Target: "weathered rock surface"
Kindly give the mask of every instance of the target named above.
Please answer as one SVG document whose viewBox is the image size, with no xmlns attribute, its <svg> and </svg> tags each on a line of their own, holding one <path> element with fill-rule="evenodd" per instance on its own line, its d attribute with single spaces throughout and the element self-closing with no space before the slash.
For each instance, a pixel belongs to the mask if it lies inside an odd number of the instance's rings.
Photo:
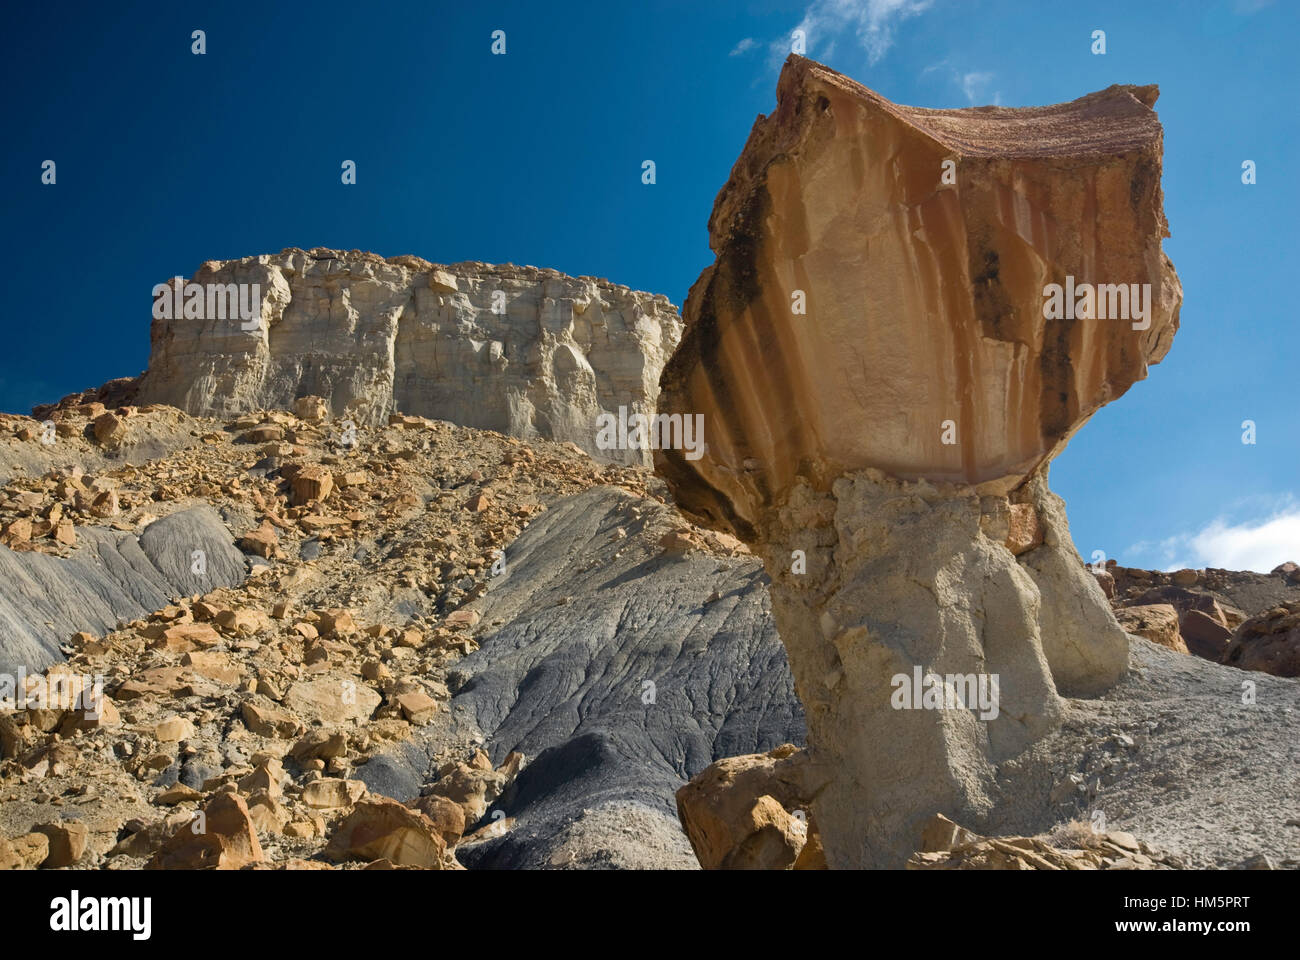
<svg viewBox="0 0 1300 960">
<path fill-rule="evenodd" d="M 1300 677 L 1300 601 L 1275 607 L 1242 623 L 1234 633 L 1222 657 L 1222 662 L 1246 670 L 1262 671 L 1283 677 Z"/>
<path fill-rule="evenodd" d="M 1171 604 L 1142 604 L 1116 610 L 1117 620 L 1126 632 L 1143 637 L 1177 652 L 1188 653 L 1187 647 L 1180 634 L 1178 612 Z"/>
<path fill-rule="evenodd" d="M 1167 353 L 1177 327 L 1181 288 L 1160 242 L 1167 234 L 1160 184 L 1162 132 L 1153 110 L 1156 88 L 1116 86 L 1067 104 L 1031 109 L 925 110 L 900 106 L 811 61 L 791 56 L 779 80 L 777 110 L 758 120 L 708 223 L 716 259 L 688 296 L 684 338 L 662 373 L 659 412 L 704 416 L 708 450 L 696 460 L 673 448 L 656 452 L 655 463 L 683 512 L 752 544 L 771 576 L 774 613 L 808 717 L 810 753 L 836 774 L 813 804 L 830 866 L 902 866 L 919 823 L 939 809 L 966 823 L 998 804 L 996 767 L 1057 727 L 1063 711 L 1058 694 L 1092 695 L 1117 682 L 1127 667 L 1127 644 L 1101 589 L 1077 558 L 1061 501 L 1047 489 L 1047 464 L 1092 413 L 1124 392 Z M 998 711 L 900 709 L 893 679 L 915 672 L 998 681 Z M 1056 311 L 1049 298 L 1052 283 L 1072 293 L 1076 285 L 1133 285 L 1132 315 L 1114 290 Z"/>
<path fill-rule="evenodd" d="M 350 417 L 358 426 L 380 424 L 394 410 L 523 437 L 570 441 L 603 460 L 649 463 L 648 450 L 600 450 L 596 445 L 597 415 L 627 406 L 629 412 L 653 413 L 660 369 L 680 337 L 681 320 L 667 297 L 638 292 L 592 277 L 571 278 L 554 270 L 470 262 L 440 267 L 414 256 L 390 257 L 317 248 L 205 263 L 188 284 L 258 284 L 261 299 L 259 315 L 249 323 L 236 319 L 155 319 L 150 363 L 137 391 L 141 402 L 167 403 L 199 416 L 227 416 L 266 408 L 292 408 L 299 397 L 320 396 L 337 418 Z"/>
<path fill-rule="evenodd" d="M 248 570 L 243 556 L 235 547 L 229 532 L 211 507 L 196 506 L 153 521 L 137 536 L 125 532 L 90 526 L 78 527 L 79 546 L 66 559 L 35 552 L 16 552 L 0 544 L 0 673 L 16 674 L 20 665 L 33 672 L 64 658 L 59 648 L 77 631 L 107 632 L 121 620 L 131 620 L 166 606 L 171 599 L 240 583 Z M 195 551 L 203 552 L 202 573 L 196 573 Z"/>
<path fill-rule="evenodd" d="M 1300 568 L 1291 563 L 1280 565 L 1268 574 L 1214 568 L 1165 572 L 1118 566 L 1113 563 L 1108 570 L 1115 583 L 1114 609 L 1121 622 L 1132 622 L 1133 611 L 1153 609 L 1153 605 L 1170 606 L 1176 613 L 1180 643 L 1186 652 L 1219 663 L 1286 676 L 1299 676 L 1296 655 L 1288 652 L 1297 642 L 1287 636 L 1291 628 L 1284 613 L 1300 607 Z M 1251 627 L 1244 631 L 1242 627 L 1250 619 Z"/>
<path fill-rule="evenodd" d="M 816 832 L 809 813 L 811 801 L 822 785 L 820 776 L 808 762 L 808 754 L 787 743 L 764 754 L 733 757 L 713 763 L 679 790 L 676 795 L 679 818 L 703 869 L 798 869 L 825 866 Z M 816 848 L 805 856 L 805 848 L 811 844 Z"/>
<path fill-rule="evenodd" d="M 761 565 L 734 542 L 698 540 L 695 546 L 661 546 L 692 542 L 682 522 L 664 505 L 610 488 L 598 488 L 554 504 L 507 549 L 502 573 L 475 607 L 483 612 L 478 649 L 452 670 L 450 714 L 457 728 L 483 741 L 493 763 L 501 764 L 516 750 L 532 758 L 499 798 L 491 802 L 481 823 L 489 828 L 501 814 L 510 827 L 458 848 L 460 861 L 471 867 L 696 867 L 696 860 L 677 822 L 673 795 L 685 781 L 717 759 L 804 741 L 803 717 L 773 624 Z M 435 729 L 386 758 L 373 759 L 356 772 L 373 790 L 407 800 L 437 776 L 429 754 L 448 733 Z M 466 792 L 454 783 L 445 789 L 459 800 Z M 480 825 L 467 821 L 467 834 Z"/>
</svg>

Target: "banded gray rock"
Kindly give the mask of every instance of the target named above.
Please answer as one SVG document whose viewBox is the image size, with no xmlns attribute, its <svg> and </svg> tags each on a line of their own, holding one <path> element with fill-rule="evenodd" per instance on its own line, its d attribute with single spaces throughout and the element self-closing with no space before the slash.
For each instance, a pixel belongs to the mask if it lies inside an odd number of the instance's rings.
<svg viewBox="0 0 1300 960">
<path fill-rule="evenodd" d="M 695 868 L 698 864 L 677 822 L 674 791 L 716 759 L 804 741 L 804 717 L 771 616 L 766 579 L 757 558 L 661 545 L 664 535 L 680 525 L 668 507 L 603 486 L 564 500 L 540 516 L 507 551 L 505 571 L 478 605 L 485 623 L 503 622 L 480 637 L 481 648 L 457 665 L 451 711 L 460 730 L 480 733 L 494 765 L 517 749 L 531 760 L 484 820 L 499 810 L 514 822 L 502 836 L 457 849 L 463 863 L 476 867 L 606 866 Z M 370 762 L 357 772 L 376 791 L 409 800 L 424 780 L 429 759 L 420 743 L 407 744 L 392 757 Z"/>
<path fill-rule="evenodd" d="M 139 537 L 112 529 L 83 526 L 77 528 L 79 544 L 69 558 L 55 557 L 36 552 L 17 552 L 0 545 L 0 673 L 16 674 L 21 666 L 31 673 L 63 659 L 59 646 L 77 631 L 108 632 L 121 620 L 131 620 L 162 608 L 174 598 L 237 584 L 244 579 L 248 565 L 213 508 L 203 505 L 165 516 L 146 527 Z M 202 573 L 195 573 L 194 551 L 203 551 Z"/>
</svg>

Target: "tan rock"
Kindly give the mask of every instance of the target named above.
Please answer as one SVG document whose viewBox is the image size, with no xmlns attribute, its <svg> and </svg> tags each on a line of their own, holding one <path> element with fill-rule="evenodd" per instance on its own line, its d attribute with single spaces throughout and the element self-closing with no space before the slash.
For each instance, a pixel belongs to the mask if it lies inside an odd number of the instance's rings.
<svg viewBox="0 0 1300 960">
<path fill-rule="evenodd" d="M 290 755 L 301 762 L 316 759 L 328 760 L 345 756 L 347 751 L 347 739 L 344 734 L 317 729 L 308 732 L 291 748 Z"/>
<path fill-rule="evenodd" d="M 321 612 L 319 616 L 318 629 L 321 635 L 348 636 L 358 633 L 358 627 L 350 610 L 343 608 L 333 608 Z"/>
<path fill-rule="evenodd" d="M 426 789 L 427 795 L 444 797 L 461 806 L 467 824 L 476 823 L 484 817 L 490 804 L 499 797 L 511 780 L 509 774 L 492 770 L 489 762 L 485 768 L 460 761 L 445 765 L 439 772 L 439 779 Z"/>
<path fill-rule="evenodd" d="M 196 802 L 202 799 L 204 795 L 201 791 L 196 790 L 182 783 L 178 782 L 161 793 L 154 799 L 157 804 L 165 806 L 173 806 L 187 802 Z"/>
<path fill-rule="evenodd" d="M 835 774 L 811 805 L 831 867 L 899 867 L 915 852 L 911 841 L 936 809 L 973 818 L 999 790 L 996 767 L 1055 729 L 1064 714 L 1060 695 L 1092 696 L 1110 687 L 1128 670 L 1128 643 L 1098 585 L 1078 561 L 1062 502 L 1046 487 L 1047 464 L 1097 409 L 1119 397 L 1166 355 L 1178 326 L 1181 287 L 1160 242 L 1167 231 L 1160 184 L 1162 140 L 1153 87 L 1118 86 L 1049 108 L 937 110 L 901 106 L 814 62 L 792 55 L 779 79 L 776 110 L 758 119 L 708 222 L 716 260 L 694 284 L 685 309 L 686 333 L 661 375 L 658 415 L 669 430 L 653 456 L 678 508 L 699 524 L 739 537 L 765 560 L 776 619 L 822 767 Z M 890 699 L 914 672 L 1000 680 L 999 713 L 895 708 Z"/>
<path fill-rule="evenodd" d="M 120 443 L 125 437 L 128 429 L 126 421 L 112 412 L 104 412 L 94 418 L 92 422 L 94 439 L 102 445 L 111 446 Z"/>
<path fill-rule="evenodd" d="M 264 520 L 259 527 L 246 534 L 239 542 L 240 550 L 266 558 L 270 558 L 280 555 L 279 537 L 273 525 Z"/>
<path fill-rule="evenodd" d="M 286 711 L 245 700 L 241 707 L 242 716 L 248 729 L 261 737 L 291 739 L 299 735 L 304 728 L 302 723 L 294 716 Z"/>
<path fill-rule="evenodd" d="M 264 791 L 256 791 L 249 796 L 247 802 L 250 820 L 259 835 L 274 835 L 280 833 L 289 819 L 289 814 L 276 798 Z"/>
<path fill-rule="evenodd" d="M 1200 610 L 1192 609 L 1184 612 L 1180 619 L 1180 634 L 1188 651 L 1194 655 L 1221 663 L 1233 634 L 1219 620 Z"/>
<path fill-rule="evenodd" d="M 326 859 L 371 861 L 384 858 L 397 865 L 416 866 L 431 869 L 441 869 L 447 845 L 434 823 L 419 811 L 412 810 L 389 798 L 374 797 L 359 801 L 351 813 L 339 824 L 324 851 Z"/>
<path fill-rule="evenodd" d="M 434 795 L 420 797 L 408 805 L 427 816 L 441 835 L 449 848 L 456 845 L 464 833 L 466 826 L 465 812 L 461 805 L 445 797 Z"/>
<path fill-rule="evenodd" d="M 333 487 L 333 479 L 331 473 L 326 468 L 316 465 L 308 465 L 299 470 L 292 480 L 293 503 L 299 505 L 314 501 L 323 501 L 327 499 Z"/>
<path fill-rule="evenodd" d="M 108 518 L 116 516 L 120 513 L 120 505 L 117 490 L 106 490 L 95 496 L 91 502 L 89 509 L 90 514 L 99 518 Z"/>
<path fill-rule="evenodd" d="M 1127 632 L 1140 636 L 1181 653 L 1188 654 L 1188 649 L 1179 632 L 1179 619 L 1178 612 L 1171 604 L 1146 604 L 1121 608 L 1115 611 L 1118 622 Z"/>
<path fill-rule="evenodd" d="M 181 659 L 182 664 L 196 674 L 228 686 L 236 685 L 244 672 L 242 667 L 235 664 L 228 653 L 215 651 L 193 652 L 184 654 Z"/>
<path fill-rule="evenodd" d="M 48 868 L 70 867 L 81 859 L 87 848 L 88 830 L 86 823 L 76 820 L 65 820 L 34 826 L 33 832 L 43 834 L 49 841 L 47 858 L 43 861 L 42 866 Z"/>
<path fill-rule="evenodd" d="M 311 421 L 320 421 L 326 419 L 329 414 L 329 408 L 323 398 L 316 396 L 305 396 L 295 399 L 293 407 L 295 415 L 304 420 Z"/>
<path fill-rule="evenodd" d="M 1300 602 L 1291 601 L 1245 621 L 1236 629 L 1222 657 L 1222 662 L 1240 669 L 1260 671 L 1283 677 L 1300 677 Z"/>
<path fill-rule="evenodd" d="M 236 869 L 263 860 L 263 853 L 244 798 L 234 793 L 220 793 L 206 804 L 198 815 L 169 838 L 145 865 L 145 869 Z"/>
<path fill-rule="evenodd" d="M 202 265 L 195 283 L 258 284 L 262 295 L 261 325 L 252 332 L 228 337 L 221 324 L 199 324 L 181 319 L 156 321 L 149 367 L 138 388 L 142 400 L 176 406 L 191 414 L 223 417 L 281 406 L 300 393 L 332 391 L 321 401 L 303 395 L 293 402 L 301 420 L 322 420 L 327 408 L 345 413 L 359 428 L 387 423 L 391 413 L 397 425 L 423 431 L 439 420 L 526 436 L 573 442 L 599 459 L 649 465 L 648 450 L 601 449 L 593 426 L 598 415 L 626 408 L 653 411 L 660 368 L 681 333 L 680 317 L 666 297 L 633 291 L 608 281 L 522 266 L 473 263 L 439 266 L 412 256 L 385 258 L 356 250 L 292 250 Z M 546 396 L 546 403 L 518 403 L 516 398 Z"/>
<path fill-rule="evenodd" d="M 315 680 L 294 682 L 287 690 L 283 702 L 286 707 L 305 720 L 333 724 L 355 721 L 363 721 L 371 717 L 382 702 L 381 696 L 369 686 L 354 681 L 330 677 Z"/>
<path fill-rule="evenodd" d="M 678 816 L 701 865 L 706 869 L 791 869 L 808 841 L 810 800 L 817 790 L 818 776 L 810 765 L 808 754 L 787 744 L 763 754 L 737 756 L 713 763 L 676 792 Z"/>
<path fill-rule="evenodd" d="M 351 807 L 367 793 L 366 785 L 362 781 L 337 778 L 323 778 L 307 784 L 302 790 L 302 800 L 307 806 L 317 809 L 334 809 Z"/>
<path fill-rule="evenodd" d="M 1016 556 L 1042 545 L 1044 532 L 1038 521 L 1037 513 L 1030 503 L 1010 503 L 1009 531 L 1006 542 L 1008 549 Z"/>
<path fill-rule="evenodd" d="M 463 607 L 448 614 L 444 622 L 447 627 L 455 629 L 472 628 L 481 620 L 480 611 Z"/>
<path fill-rule="evenodd" d="M 283 795 L 282 783 L 288 778 L 279 760 L 267 758 L 259 762 L 252 772 L 238 780 L 238 791 L 246 796 L 262 794 L 272 799 L 277 799 Z"/>
<path fill-rule="evenodd" d="M 35 869 L 43 864 L 49 856 L 50 848 L 50 840 L 44 833 L 34 832 L 10 839 L 0 838 L 0 870 L 24 870 Z"/>
<path fill-rule="evenodd" d="M 185 717 L 173 716 L 156 723 L 153 732 L 156 739 L 160 742 L 177 742 L 192 738 L 195 732 L 193 723 Z"/>
<path fill-rule="evenodd" d="M 941 814 L 936 814 L 923 827 L 918 850 L 925 853 L 946 852 L 968 844 L 978 842 L 985 839 L 960 826 Z"/>
<path fill-rule="evenodd" d="M 405 719 L 414 725 L 421 726 L 431 722 L 438 710 L 438 703 L 423 692 L 414 691 L 396 696 L 395 701 Z"/>
<path fill-rule="evenodd" d="M 7 523 L 3 526 L 0 538 L 7 544 L 11 546 L 15 544 L 29 542 L 32 537 L 33 527 L 32 520 L 25 518 L 18 518 Z"/>
</svg>

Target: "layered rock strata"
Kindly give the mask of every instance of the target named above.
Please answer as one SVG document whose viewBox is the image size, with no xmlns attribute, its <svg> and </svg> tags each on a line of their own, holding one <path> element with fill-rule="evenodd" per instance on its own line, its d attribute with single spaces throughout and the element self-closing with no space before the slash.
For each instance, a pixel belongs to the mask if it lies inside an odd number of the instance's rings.
<svg viewBox="0 0 1300 960">
<path fill-rule="evenodd" d="M 600 414 L 653 414 L 660 370 L 680 337 L 681 320 L 665 296 L 642 293 L 592 277 L 570 277 L 553 270 L 470 262 L 441 267 L 412 256 L 388 258 L 357 251 L 287 249 L 279 254 L 205 263 L 192 279 L 158 290 L 149 367 L 138 389 L 139 402 L 168 403 L 196 416 L 226 417 L 261 409 L 292 408 L 297 397 L 323 396 L 335 417 L 350 418 L 359 426 L 379 424 L 394 410 L 518 436 L 570 441 L 602 460 L 649 464 L 648 449 L 602 447 L 597 441 Z"/>
<path fill-rule="evenodd" d="M 1127 639 L 1071 542 L 1063 504 L 1047 487 L 1047 464 L 1094 411 L 1120 395 L 1166 354 L 1176 329 L 1181 287 L 1160 242 L 1168 234 L 1160 189 L 1162 135 L 1152 87 L 1113 87 L 1067 104 L 1025 109 L 928 110 L 899 106 L 819 64 L 792 56 L 781 75 L 775 112 L 758 120 L 708 223 L 716 260 L 693 286 L 685 308 L 686 332 L 661 378 L 660 413 L 704 416 L 708 449 L 694 460 L 671 448 L 654 456 L 680 507 L 699 521 L 742 538 L 762 556 L 772 582 L 773 610 L 807 714 L 810 752 L 831 781 L 812 804 L 830 866 L 901 866 L 915 848 L 921 823 L 936 812 L 978 824 L 998 803 L 996 767 L 1057 726 L 1062 695 L 1091 695 L 1112 685 L 1127 668 Z"/>
</svg>

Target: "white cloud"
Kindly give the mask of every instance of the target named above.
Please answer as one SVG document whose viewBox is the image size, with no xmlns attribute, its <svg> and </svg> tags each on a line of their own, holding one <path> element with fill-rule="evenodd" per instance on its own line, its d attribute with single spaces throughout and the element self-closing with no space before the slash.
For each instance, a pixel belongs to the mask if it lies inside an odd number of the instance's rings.
<svg viewBox="0 0 1300 960">
<path fill-rule="evenodd" d="M 850 32 L 866 50 L 871 64 L 878 62 L 894 42 L 895 30 L 899 22 L 923 12 L 933 5 L 934 0 L 813 0 L 796 29 L 804 31 L 808 54 L 828 59 L 834 49 L 836 39 Z M 790 35 L 773 42 L 773 49 L 783 57 L 790 52 Z"/>
<path fill-rule="evenodd" d="M 1234 570 L 1249 570 L 1266 573 L 1287 560 L 1300 560 L 1300 506 L 1288 498 L 1275 512 L 1265 518 L 1232 523 L 1223 518 L 1217 518 L 1197 532 L 1179 534 L 1154 544 L 1147 542 L 1136 543 L 1128 549 L 1132 559 L 1120 558 L 1127 565 L 1142 565 L 1141 560 L 1165 570 L 1212 567 Z"/>
<path fill-rule="evenodd" d="M 975 105 L 978 101 L 987 99 L 985 92 L 993 80 L 994 76 L 991 72 L 980 72 L 972 71 L 961 76 L 960 83 L 963 93 L 971 105 Z M 994 103 L 1000 101 L 1000 94 L 995 94 Z"/>
<path fill-rule="evenodd" d="M 756 41 L 752 38 L 747 37 L 741 40 L 730 52 L 729 56 L 739 56 L 749 51 L 757 45 Z"/>
<path fill-rule="evenodd" d="M 963 72 L 954 65 L 948 57 L 924 68 L 919 75 L 924 78 L 935 72 L 946 74 L 955 85 L 959 87 L 969 105 L 1001 105 L 1000 91 L 988 92 L 995 79 L 995 73 L 987 71 L 971 71 Z"/>
</svg>

